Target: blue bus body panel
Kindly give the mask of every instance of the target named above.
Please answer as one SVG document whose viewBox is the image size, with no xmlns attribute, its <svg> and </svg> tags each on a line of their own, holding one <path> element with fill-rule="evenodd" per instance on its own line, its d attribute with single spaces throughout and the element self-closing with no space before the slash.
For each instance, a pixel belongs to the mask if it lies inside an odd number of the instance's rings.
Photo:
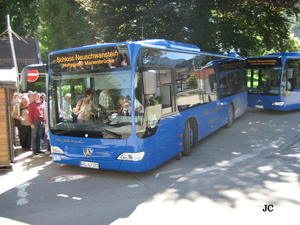
<svg viewBox="0 0 300 225">
<path fill-rule="evenodd" d="M 282 96 L 284 95 L 272 96 L 260 95 L 248 94 L 248 106 L 251 107 L 261 108 L 275 110 L 287 111 L 299 109 L 300 107 L 300 92 L 299 90 L 295 90 L 289 95 L 291 96 Z M 280 104 L 278 103 L 282 103 L 282 105 Z"/>
<path fill-rule="evenodd" d="M 143 139 L 137 137 L 134 133 L 127 139 L 89 139 L 90 144 L 86 144 L 84 138 L 59 137 L 51 138 L 51 146 L 57 146 L 64 150 L 65 154 L 52 154 L 52 158 L 54 162 L 73 165 L 80 166 L 81 161 L 98 162 L 100 169 L 118 170 L 132 172 L 144 172 L 153 169 L 174 157 L 183 150 L 183 138 L 179 136 L 183 134 L 185 124 L 188 119 L 193 117 L 196 121 L 198 125 L 198 141 L 223 126 L 227 123 L 228 102 L 233 102 L 235 109 L 236 117 L 242 114 L 247 108 L 247 102 L 241 100 L 247 92 L 234 96 L 187 110 L 164 117 L 160 121 L 156 134 L 150 137 Z M 145 155 L 143 160 L 137 162 L 116 160 L 122 152 L 140 152 L 145 150 Z M 92 156 L 88 157 L 84 155 L 84 148 L 88 148 L 92 150 Z M 243 101 L 245 105 L 238 105 L 242 103 Z"/>
<path fill-rule="evenodd" d="M 99 162 L 101 169 L 117 170 L 133 172 L 144 172 L 154 168 L 165 162 L 176 155 L 179 151 L 177 145 L 178 145 L 177 130 L 177 118 L 180 114 L 175 114 L 168 117 L 162 118 L 158 127 L 157 134 L 145 139 L 141 139 L 133 135 L 127 139 L 89 139 L 90 145 L 84 143 L 84 138 L 79 138 L 61 137 L 51 142 L 51 146 L 58 146 L 63 150 L 65 154 L 56 154 L 52 153 L 53 162 L 75 165 L 80 167 L 81 161 L 95 162 Z M 117 160 L 117 157 L 124 152 L 140 152 L 145 150 L 145 155 L 142 161 L 136 162 Z M 92 150 L 92 156 L 87 158 L 84 154 L 84 148 L 88 148 Z"/>
<path fill-rule="evenodd" d="M 286 103 L 286 108 L 287 110 L 291 110 L 300 109 L 300 89 L 295 89 L 291 92 L 290 96 L 287 97 L 283 96 L 283 100 L 284 98 Z"/>
<path fill-rule="evenodd" d="M 59 147 L 63 150 L 65 154 L 56 154 L 52 153 L 53 162 L 69 164 L 73 165 L 80 166 L 81 161 L 100 162 L 100 168 L 113 169 L 118 169 L 120 165 L 120 161 L 113 161 L 123 152 L 124 152 L 127 144 L 127 140 L 121 139 L 116 140 L 114 139 L 89 139 L 88 144 L 86 144 L 84 138 L 68 137 L 56 137 L 51 139 L 51 133 L 50 135 L 51 145 Z M 84 155 L 84 149 L 90 148 L 92 152 L 92 156 L 88 157 Z"/>
<path fill-rule="evenodd" d="M 186 121 L 191 118 L 194 118 L 198 125 L 198 140 L 202 139 L 226 124 L 228 119 L 227 115 L 229 103 L 232 102 L 235 110 L 235 118 L 243 114 L 247 108 L 247 103 L 246 99 L 247 93 L 242 93 L 237 95 L 226 98 L 168 116 L 164 117 L 160 120 L 158 128 L 155 135 L 144 139 L 138 138 L 134 133 L 127 139 L 89 139 L 90 144 L 86 144 L 83 138 L 60 137 L 50 138 L 51 142 L 51 146 L 57 146 L 64 150 L 65 154 L 52 154 L 52 158 L 54 162 L 73 165 L 80 166 L 81 161 L 98 162 L 100 169 L 118 170 L 132 172 L 144 172 L 157 167 L 175 156 L 183 150 L 183 138 L 179 136 L 183 134 Z M 140 152 L 145 151 L 144 159 L 138 162 L 116 160 L 122 152 Z M 84 155 L 84 148 L 88 148 L 92 150 L 92 156 L 88 157 Z"/>
<path fill-rule="evenodd" d="M 235 118 L 236 118 L 244 114 L 248 108 L 248 94 L 247 92 L 243 92 L 243 93 L 238 94 L 240 95 L 233 96 L 231 101 L 234 103 L 235 109 Z"/>
<path fill-rule="evenodd" d="M 248 106 L 251 107 L 261 108 L 277 110 L 282 110 L 283 106 L 275 105 L 272 103 L 277 102 L 281 102 L 282 100 L 280 95 L 276 96 L 257 95 L 256 95 L 248 93 Z"/>
<path fill-rule="evenodd" d="M 246 111 L 248 107 L 247 96 L 247 92 L 239 94 L 222 99 L 215 102 L 208 103 L 204 105 L 190 109 L 186 111 L 182 111 L 178 120 L 178 135 L 183 134 L 186 121 L 191 118 L 195 118 L 198 126 L 198 141 L 202 139 L 220 128 L 227 124 L 228 120 L 228 108 L 230 103 L 233 103 L 235 118 L 236 118 L 242 115 Z M 179 145 L 179 152 L 183 150 L 182 145 Z M 180 139 L 180 142 L 183 143 L 183 139 Z"/>
<path fill-rule="evenodd" d="M 161 119 L 157 130 L 155 135 L 152 136 L 145 139 L 141 139 L 137 137 L 133 138 L 128 141 L 128 148 L 134 149 L 136 144 L 137 140 L 144 144 L 140 147 L 138 151 L 145 151 L 145 155 L 142 161 L 136 162 L 122 161 L 120 168 L 120 170 L 124 171 L 139 172 L 144 172 L 153 169 L 167 161 L 175 156 L 179 153 L 178 143 L 177 126 L 177 121 L 180 114 L 174 114 L 172 115 Z"/>
</svg>

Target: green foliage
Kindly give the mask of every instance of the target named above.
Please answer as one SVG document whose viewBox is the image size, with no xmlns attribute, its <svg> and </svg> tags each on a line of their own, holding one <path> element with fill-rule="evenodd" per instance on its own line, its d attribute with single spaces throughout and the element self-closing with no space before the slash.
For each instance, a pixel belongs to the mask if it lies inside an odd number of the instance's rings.
<svg viewBox="0 0 300 225">
<path fill-rule="evenodd" d="M 194 75 L 191 75 L 186 81 L 186 88 L 189 89 L 195 89 L 197 86 L 197 81 L 195 73 Z"/>
<path fill-rule="evenodd" d="M 295 16 L 296 15 L 292 16 L 288 19 L 291 21 L 291 26 L 290 30 L 293 32 L 294 36 L 300 38 L 300 21 L 298 16 L 297 15 Z"/>
<path fill-rule="evenodd" d="M 297 19 L 300 12 L 299 0 L 281 1 L 277 0 L 257 0 L 253 1 L 245 0 L 216 0 L 212 1 L 186 0 L 171 1 L 167 0 L 53 0 L 0 0 L 0 32 L 7 30 L 6 17 L 10 13 L 12 29 L 22 37 L 35 37 L 39 38 L 44 61 L 46 61 L 46 54 L 50 51 L 100 42 L 114 42 L 156 38 L 162 38 L 182 42 L 194 44 L 200 47 L 202 51 L 217 53 L 228 53 L 235 50 L 242 56 L 252 56 L 272 52 L 300 51 L 298 44 L 289 38 L 290 28 L 299 37 L 300 25 Z"/>
<path fill-rule="evenodd" d="M 255 0 L 257 1 L 237 0 L 233 2 L 225 0 L 223 1 L 218 1 L 214 18 L 215 22 L 220 26 L 216 29 L 217 39 L 217 45 L 218 45 L 227 52 L 234 50 L 241 53 L 241 55 L 246 56 L 251 52 L 263 49 L 267 51 L 273 50 L 279 52 L 283 52 L 287 49 L 286 45 L 289 38 L 289 21 L 286 16 L 299 13 L 299 8 L 295 6 L 300 3 L 297 0 L 283 1 Z"/>
<path fill-rule="evenodd" d="M 39 29 L 40 42 L 42 46 L 41 48 L 44 53 L 51 51 L 56 50 L 79 46 L 92 43 L 93 41 L 93 32 L 89 23 L 85 20 L 85 16 L 87 16 L 87 12 L 80 8 L 80 4 L 73 0 L 40 0 L 40 5 L 39 9 L 40 19 L 41 25 Z"/>
<path fill-rule="evenodd" d="M 34 82 L 28 82 L 27 85 L 27 90 L 29 90 L 46 93 L 45 80 L 45 75 L 40 75 L 38 79 Z"/>
<path fill-rule="evenodd" d="M 125 1 L 119 0 L 88 0 L 77 0 L 89 13 L 88 18 L 95 30 L 97 38 L 100 42 L 123 41 L 156 38 L 160 38 L 176 40 L 183 40 L 185 37 L 185 31 L 184 24 L 187 11 L 186 8 L 190 6 L 190 1 L 175 1 L 159 0 L 161 1 L 129 0 Z"/>
<path fill-rule="evenodd" d="M 75 93 L 77 94 L 81 94 L 85 91 L 84 90 L 82 85 L 79 85 L 75 86 Z"/>
<path fill-rule="evenodd" d="M 283 42 L 280 48 L 281 49 L 279 49 L 275 47 L 269 50 L 265 48 L 261 48 L 255 49 L 252 51 L 248 51 L 247 53 L 247 57 L 260 56 L 269 54 L 273 53 L 284 52 L 300 52 L 300 46 L 296 40 L 292 38 L 290 38 L 286 40 L 283 40 Z"/>
<path fill-rule="evenodd" d="M 119 0 L 76 0 L 89 12 L 88 19 L 94 28 L 97 39 L 101 42 L 121 41 L 157 38 L 162 38 L 195 44 L 205 51 L 217 53 L 228 53 L 234 50 L 244 56 L 262 49 L 280 51 L 286 51 L 286 44 L 289 43 L 289 21 L 286 16 L 297 15 L 300 9 L 296 7 L 299 1 L 295 0 L 285 1 L 271 0 L 258 0 L 254 1 L 244 0 L 219 0 L 211 1 L 181 0 L 177 1 L 159 0 L 161 1 L 129 0 L 125 1 Z"/>
<path fill-rule="evenodd" d="M 31 38 L 36 37 L 37 28 L 39 24 L 38 10 L 39 4 L 39 0 L 0 0 L 0 33 L 4 32 L 7 28 L 7 14 L 11 15 L 10 16 L 10 23 L 12 30 L 20 36 L 24 38 Z"/>
<path fill-rule="evenodd" d="M 157 105 L 161 103 L 161 96 L 151 96 L 149 100 L 153 102 L 154 105 Z"/>
</svg>

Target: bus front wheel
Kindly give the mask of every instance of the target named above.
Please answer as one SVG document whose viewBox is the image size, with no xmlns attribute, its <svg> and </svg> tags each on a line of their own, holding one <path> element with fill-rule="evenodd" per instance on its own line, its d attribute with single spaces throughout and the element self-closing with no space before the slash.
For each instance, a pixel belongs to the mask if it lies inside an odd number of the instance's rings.
<svg viewBox="0 0 300 225">
<path fill-rule="evenodd" d="M 191 149 L 194 143 L 194 131 L 192 127 L 191 126 L 190 121 L 187 121 L 185 125 L 184 132 L 183 149 L 182 154 L 183 156 L 187 156 L 190 155 Z"/>
</svg>

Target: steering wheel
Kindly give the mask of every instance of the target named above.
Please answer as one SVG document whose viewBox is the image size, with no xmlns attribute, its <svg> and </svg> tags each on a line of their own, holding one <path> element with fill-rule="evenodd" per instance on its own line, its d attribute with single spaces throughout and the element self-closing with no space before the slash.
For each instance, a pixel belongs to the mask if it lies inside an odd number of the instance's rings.
<svg viewBox="0 0 300 225">
<path fill-rule="evenodd" d="M 85 113 L 82 118 L 83 118 L 87 115 L 93 115 L 95 120 L 96 116 L 94 113 L 90 112 L 89 113 Z"/>
</svg>

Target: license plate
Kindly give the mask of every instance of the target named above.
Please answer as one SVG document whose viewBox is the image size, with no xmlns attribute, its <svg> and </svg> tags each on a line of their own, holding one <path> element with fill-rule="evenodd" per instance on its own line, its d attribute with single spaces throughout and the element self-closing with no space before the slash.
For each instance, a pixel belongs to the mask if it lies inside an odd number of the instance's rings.
<svg viewBox="0 0 300 225">
<path fill-rule="evenodd" d="M 256 108 L 264 108 L 264 106 L 260 105 L 255 105 Z"/>
<path fill-rule="evenodd" d="M 95 162 L 93 162 L 81 161 L 81 166 L 80 164 L 81 167 L 92 168 L 99 169 L 99 163 Z"/>
</svg>

